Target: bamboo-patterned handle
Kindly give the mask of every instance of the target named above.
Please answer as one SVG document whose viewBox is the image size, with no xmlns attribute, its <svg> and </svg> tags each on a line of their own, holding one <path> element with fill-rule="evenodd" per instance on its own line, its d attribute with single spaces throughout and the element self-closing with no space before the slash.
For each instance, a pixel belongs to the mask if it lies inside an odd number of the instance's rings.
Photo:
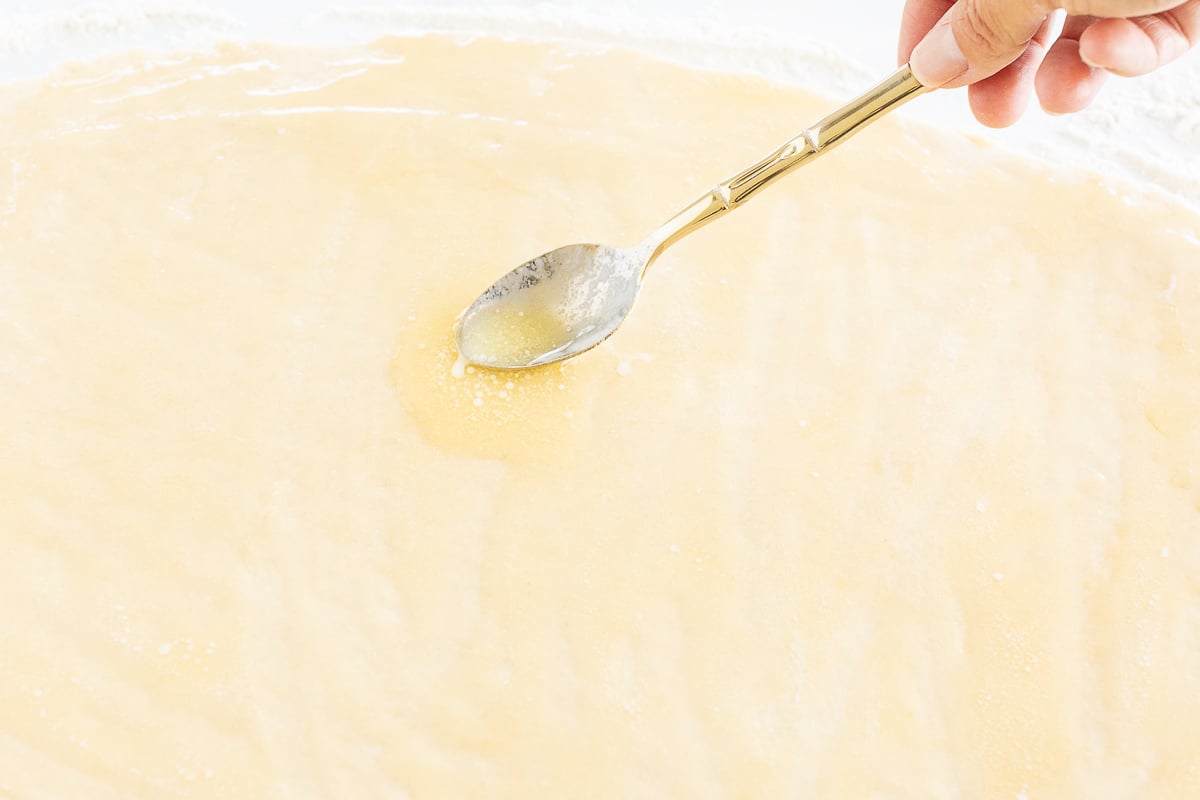
<svg viewBox="0 0 1200 800">
<path fill-rule="evenodd" d="M 740 205 L 766 186 L 841 143 L 878 118 L 927 90 L 906 66 L 866 93 L 823 119 L 761 161 L 715 187 L 708 195 L 690 206 L 660 229 L 648 242 L 654 255 L 690 233 Z"/>
</svg>

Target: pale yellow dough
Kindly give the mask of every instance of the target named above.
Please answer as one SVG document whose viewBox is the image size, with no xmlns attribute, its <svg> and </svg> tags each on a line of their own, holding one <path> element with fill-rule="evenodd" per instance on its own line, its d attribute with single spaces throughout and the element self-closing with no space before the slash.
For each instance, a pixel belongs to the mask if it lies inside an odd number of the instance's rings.
<svg viewBox="0 0 1200 800">
<path fill-rule="evenodd" d="M 568 365 L 517 375 L 452 374 L 451 320 L 498 274 L 551 247 L 580 240 L 629 245 L 718 180 L 795 134 L 831 103 L 750 78 L 696 72 L 627 54 L 539 44 L 395 40 L 337 51 L 242 47 L 154 62 L 138 57 L 67 69 L 45 83 L 0 94 L 0 791 L 8 800 L 170 798 L 905 798 L 1167 800 L 1200 795 L 1200 217 L 1165 201 L 1121 195 L 1098 178 L 1055 173 L 951 136 L 889 120 L 668 253 L 653 271 L 635 315 L 608 345 Z"/>
</svg>

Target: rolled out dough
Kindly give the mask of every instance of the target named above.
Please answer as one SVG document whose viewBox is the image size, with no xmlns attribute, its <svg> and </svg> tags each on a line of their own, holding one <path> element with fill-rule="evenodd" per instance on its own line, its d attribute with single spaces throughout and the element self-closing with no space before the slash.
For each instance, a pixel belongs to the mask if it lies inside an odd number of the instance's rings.
<svg viewBox="0 0 1200 800">
<path fill-rule="evenodd" d="M 163 60 L 134 56 L 65 69 L 45 83 L 10 87 L 0 97 L 0 798 L 526 798 L 530 797 L 1168 799 L 1200 796 L 1200 218 L 1165 201 L 1109 188 L 1102 178 L 1055 171 L 907 123 L 887 121 L 662 258 L 631 321 L 603 348 L 562 367 L 511 375 L 455 371 L 450 322 L 481 288 L 528 257 L 571 241 L 631 244 L 711 184 L 793 135 L 830 105 L 789 88 L 568 45 L 426 38 L 327 51 L 241 46 Z"/>
</svg>

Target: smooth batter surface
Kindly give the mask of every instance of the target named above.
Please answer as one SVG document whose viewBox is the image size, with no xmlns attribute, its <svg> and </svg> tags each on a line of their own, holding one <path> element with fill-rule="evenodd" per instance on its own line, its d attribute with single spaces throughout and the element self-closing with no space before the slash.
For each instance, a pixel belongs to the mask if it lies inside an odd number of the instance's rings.
<svg viewBox="0 0 1200 800">
<path fill-rule="evenodd" d="M 664 256 L 631 320 L 608 345 L 564 367 L 507 376 L 453 368 L 452 317 L 500 273 L 553 246 L 579 241 L 631 244 L 716 181 L 757 158 L 829 109 L 829 102 L 749 79 L 687 71 L 630 55 L 517 43 L 394 40 L 355 50 L 292 51 L 258 46 L 150 62 L 138 57 L 64 70 L 49 83 L 0 94 L 0 793 L 3 798 L 444 798 L 448 797 L 1167 798 L 1200 797 L 1200 217 L 1157 201 L 1121 198 L 1096 178 L 1055 175 L 957 139 L 887 121 Z"/>
</svg>

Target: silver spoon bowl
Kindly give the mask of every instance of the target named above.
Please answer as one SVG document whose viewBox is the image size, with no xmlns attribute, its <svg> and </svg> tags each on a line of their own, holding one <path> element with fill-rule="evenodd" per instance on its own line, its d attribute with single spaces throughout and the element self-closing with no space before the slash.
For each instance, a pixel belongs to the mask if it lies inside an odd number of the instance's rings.
<svg viewBox="0 0 1200 800">
<path fill-rule="evenodd" d="M 457 326 L 458 347 L 463 356 L 476 365 L 496 369 L 520 369 L 536 367 L 569 358 L 599 345 L 618 328 L 634 306 L 649 259 L 643 248 L 625 249 L 588 244 L 563 247 L 535 258 L 503 276 L 460 315 Z"/>
<path fill-rule="evenodd" d="M 634 307 L 646 270 L 666 248 L 743 203 L 764 187 L 829 150 L 875 120 L 925 91 L 907 66 L 859 98 L 817 123 L 758 163 L 718 186 L 665 224 L 640 245 L 632 248 L 616 248 L 592 244 L 561 247 L 523 264 L 499 279 L 457 318 L 456 335 L 460 355 L 481 367 L 504 370 L 525 369 L 565 360 L 596 347 L 615 332 Z"/>
</svg>

